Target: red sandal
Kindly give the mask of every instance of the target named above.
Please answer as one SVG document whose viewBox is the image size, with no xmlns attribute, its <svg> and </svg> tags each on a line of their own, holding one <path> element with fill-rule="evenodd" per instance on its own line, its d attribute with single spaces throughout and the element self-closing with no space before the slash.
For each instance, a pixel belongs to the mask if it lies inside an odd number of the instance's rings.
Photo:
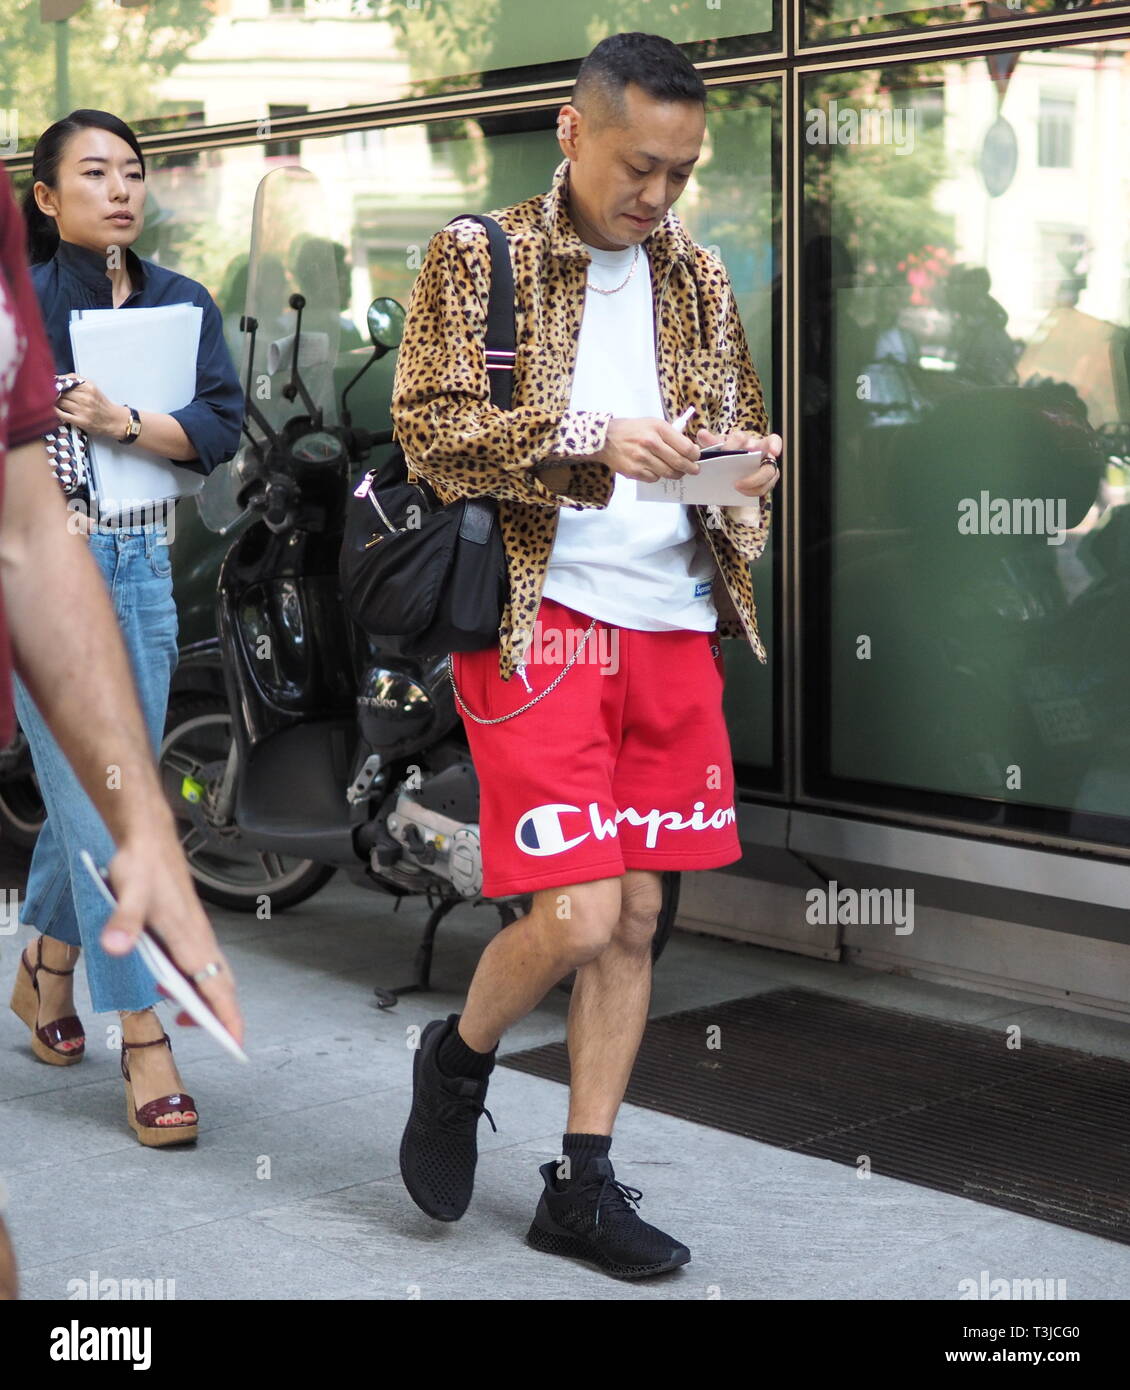
<svg viewBox="0 0 1130 1390">
<path fill-rule="evenodd" d="M 55 1066 L 68 1066 L 80 1062 L 85 1054 L 84 1028 L 77 1016 L 71 1015 L 37 1028 L 39 997 L 38 975 L 40 971 L 59 976 L 73 975 L 75 966 L 65 971 L 46 966 L 42 961 L 43 939 L 42 933 L 38 938 L 37 960 L 34 966 L 29 965 L 25 952 L 21 952 L 20 963 L 10 1003 L 11 1010 L 30 1028 L 32 1051 L 39 1060 Z M 82 1038 L 84 1045 L 68 1052 L 58 1051 L 57 1044 Z"/>
<path fill-rule="evenodd" d="M 132 1085 L 129 1074 L 127 1054 L 129 1050 L 164 1044 L 172 1050 L 171 1040 L 164 1032 L 160 1038 L 138 1043 L 127 1043 L 122 1040 L 121 1068 L 126 1087 L 127 1103 L 127 1118 L 140 1143 L 149 1147 L 161 1147 L 194 1142 L 198 1136 L 198 1122 L 159 1126 L 156 1122 L 160 1116 L 178 1112 L 191 1111 L 198 1114 L 193 1098 L 186 1094 L 172 1094 L 146 1103 L 139 1109 L 135 1107 Z"/>
</svg>

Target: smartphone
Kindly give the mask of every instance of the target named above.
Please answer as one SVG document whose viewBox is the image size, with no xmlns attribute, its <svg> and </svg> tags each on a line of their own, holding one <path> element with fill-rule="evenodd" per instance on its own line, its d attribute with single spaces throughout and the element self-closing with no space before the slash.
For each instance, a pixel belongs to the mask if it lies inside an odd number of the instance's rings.
<svg viewBox="0 0 1130 1390">
<path fill-rule="evenodd" d="M 157 981 L 181 1008 L 233 1057 L 246 1064 L 250 1059 L 204 998 L 194 981 L 174 962 L 152 927 L 145 925 L 136 948 Z M 98 868 L 89 852 L 84 849 L 80 851 L 80 859 L 110 907 L 116 908 L 118 903 L 105 871 Z"/>
<path fill-rule="evenodd" d="M 763 451 L 759 450 L 748 451 L 728 449 L 720 445 L 713 445 L 700 450 L 700 459 L 714 457 L 730 457 L 740 454 L 747 454 L 753 459 L 761 459 Z"/>
</svg>

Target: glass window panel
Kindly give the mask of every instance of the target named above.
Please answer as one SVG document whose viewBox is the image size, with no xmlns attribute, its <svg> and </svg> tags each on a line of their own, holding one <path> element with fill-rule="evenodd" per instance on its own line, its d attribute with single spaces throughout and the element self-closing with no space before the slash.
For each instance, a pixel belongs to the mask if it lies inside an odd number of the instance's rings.
<svg viewBox="0 0 1130 1390">
<path fill-rule="evenodd" d="M 685 195 L 676 208 L 695 241 L 718 250 L 730 276 L 753 360 L 761 380 L 772 429 L 782 432 L 777 403 L 776 353 L 779 340 L 779 181 L 772 172 L 779 167 L 780 87 L 777 83 L 712 95 L 707 121 L 712 157 L 697 176 L 694 203 Z M 769 661 L 763 667 L 745 640 L 725 642 L 726 682 L 724 700 L 739 785 L 753 789 L 776 785 L 777 665 L 775 576 L 782 548 L 783 511 L 780 486 L 773 497 L 776 511 L 765 552 L 752 568 L 759 629 Z"/>
<path fill-rule="evenodd" d="M 529 0 L 321 0 L 154 0 L 142 7 L 121 8 L 110 0 L 88 0 L 65 21 L 43 23 L 38 0 L 4 0 L 4 40 L 0 56 L 0 111 L 15 110 L 21 150 L 30 149 L 38 132 L 75 106 L 113 110 L 141 132 L 176 127 L 191 118 L 207 125 L 265 119 L 272 106 L 292 106 L 315 112 L 451 92 L 569 78 L 584 55 L 610 33 L 639 30 L 658 33 L 684 46 L 694 62 L 775 49 L 774 0 L 729 0 L 716 6 L 699 0 L 569 0 L 569 4 L 536 4 Z M 174 107 L 183 112 L 181 121 L 155 119 Z"/>
<path fill-rule="evenodd" d="M 968 28 L 982 24 L 1038 22 L 1058 15 L 1127 12 L 1126 0 L 949 0 L 923 0 L 919 3 L 908 3 L 904 0 L 803 0 L 802 44 L 819 44 L 884 34 L 921 32 L 944 26 Z"/>
<path fill-rule="evenodd" d="M 261 176 L 277 165 L 300 164 L 318 176 L 325 196 L 324 234 L 338 247 L 342 278 L 342 368 L 358 365 L 356 353 L 365 335 L 365 308 L 374 297 L 389 295 L 406 305 L 429 238 L 459 212 L 504 207 L 548 188 L 561 155 L 554 132 L 556 108 L 533 117 L 506 119 L 461 120 L 351 132 L 328 137 L 208 150 L 148 160 L 146 224 L 136 250 L 204 283 L 220 305 L 233 361 L 241 363 L 243 344 L 239 326 L 246 288 L 249 235 L 255 190 Z M 703 155 L 675 208 L 693 238 L 719 252 L 730 274 L 746 334 L 774 421 L 779 201 L 773 170 L 778 166 L 780 87 L 777 81 L 755 86 L 711 91 Z M 774 757 L 774 573 L 781 523 L 779 511 L 766 552 L 754 567 L 760 631 L 771 660 L 763 668 L 745 641 L 726 643 L 727 691 L 735 760 L 750 783 L 764 777 Z M 394 353 L 368 374 L 349 402 L 357 424 L 387 429 Z M 27 175 L 13 180 L 21 194 Z"/>
<path fill-rule="evenodd" d="M 806 785 L 820 793 L 1038 827 L 1092 824 L 1094 837 L 1130 843 L 1130 800 L 1130 646 L 1124 638 L 1130 578 L 1130 225 L 1125 213 L 1124 114 L 1130 105 L 1130 40 L 1020 53 L 1003 98 L 982 56 L 806 79 L 802 313 L 803 547 L 806 570 L 806 670 L 828 674 L 804 691 L 809 742 Z"/>
</svg>

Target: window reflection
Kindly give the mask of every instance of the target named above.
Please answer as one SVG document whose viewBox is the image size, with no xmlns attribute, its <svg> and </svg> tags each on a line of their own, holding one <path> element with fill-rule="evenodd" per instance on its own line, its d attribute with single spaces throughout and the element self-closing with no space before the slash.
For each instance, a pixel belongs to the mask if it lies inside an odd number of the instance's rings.
<svg viewBox="0 0 1130 1390">
<path fill-rule="evenodd" d="M 804 261 L 805 522 L 809 558 L 829 573 L 831 597 L 815 667 L 830 671 L 825 774 L 837 778 L 1113 816 L 1130 813 L 1130 650 L 1121 633 L 1130 586 L 1130 334 L 1130 227 L 1110 214 L 1113 172 L 1123 167 L 1117 111 L 1127 97 L 1126 40 L 1092 50 L 1022 53 L 1003 92 L 980 58 L 894 73 L 842 75 L 808 87 L 806 110 L 851 106 L 926 111 L 909 154 L 883 139 L 809 141 Z"/>
<path fill-rule="evenodd" d="M 1046 20 L 1052 17 L 1125 7 L 1125 0 L 914 0 L 866 0 L 806 0 L 802 6 L 804 43 L 826 43 L 833 40 L 928 30 L 942 26 L 1015 23 L 1025 20 Z"/>
<path fill-rule="evenodd" d="M 175 5 L 121 6 L 87 0 L 77 9 L 67 0 L 14 0 L 0 55 L 0 87 L 19 94 L 19 150 L 30 150 L 36 135 L 61 113 L 79 106 L 113 110 L 141 133 L 184 126 L 184 119 L 154 119 L 189 106 L 204 125 L 266 120 L 273 114 L 326 111 L 467 90 L 540 82 L 570 74 L 584 55 L 610 33 L 638 30 L 657 33 L 687 48 L 694 62 L 775 48 L 773 0 L 616 0 L 571 0 L 565 5 L 527 0 L 205 0 L 179 0 Z M 282 138 L 275 148 L 281 155 L 292 143 Z"/>
</svg>

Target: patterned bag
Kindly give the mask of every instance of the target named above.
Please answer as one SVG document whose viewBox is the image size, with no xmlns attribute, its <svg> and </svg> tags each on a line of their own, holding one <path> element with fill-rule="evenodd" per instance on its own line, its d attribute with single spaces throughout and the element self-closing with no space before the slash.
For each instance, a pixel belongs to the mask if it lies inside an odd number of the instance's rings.
<svg viewBox="0 0 1130 1390">
<path fill-rule="evenodd" d="M 59 423 L 55 430 L 45 436 L 46 447 L 57 480 L 65 496 L 69 498 L 81 490 L 88 481 L 87 442 L 85 433 L 76 426 Z M 83 383 L 85 379 L 72 374 L 56 374 L 55 379 L 57 398 L 70 389 Z"/>
</svg>

